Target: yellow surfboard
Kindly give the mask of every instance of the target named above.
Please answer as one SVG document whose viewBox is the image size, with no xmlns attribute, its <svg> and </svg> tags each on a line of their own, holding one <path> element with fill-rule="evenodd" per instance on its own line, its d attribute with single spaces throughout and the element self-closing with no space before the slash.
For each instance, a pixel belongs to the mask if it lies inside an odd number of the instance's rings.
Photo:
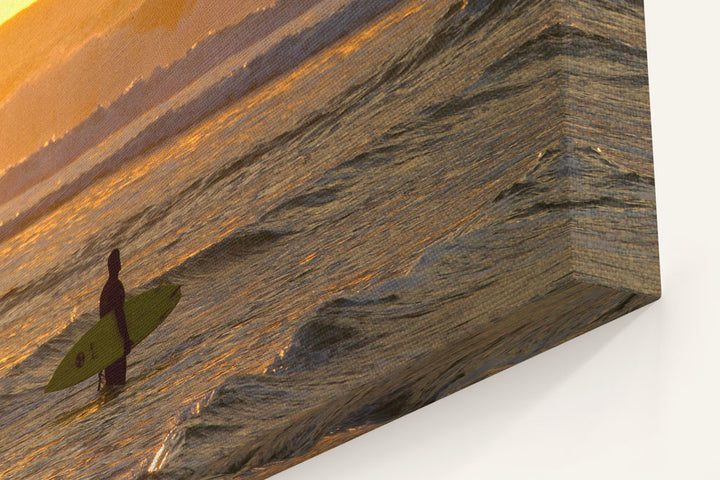
<svg viewBox="0 0 720 480">
<path fill-rule="evenodd" d="M 74 385 L 98 373 L 122 357 L 124 352 L 123 341 L 116 322 L 113 311 L 104 316 L 79 339 L 62 360 L 45 389 L 46 393 L 60 390 Z M 154 288 L 129 299 L 124 304 L 127 329 L 130 338 L 136 346 L 167 318 L 181 298 L 181 286 L 165 284 Z"/>
</svg>

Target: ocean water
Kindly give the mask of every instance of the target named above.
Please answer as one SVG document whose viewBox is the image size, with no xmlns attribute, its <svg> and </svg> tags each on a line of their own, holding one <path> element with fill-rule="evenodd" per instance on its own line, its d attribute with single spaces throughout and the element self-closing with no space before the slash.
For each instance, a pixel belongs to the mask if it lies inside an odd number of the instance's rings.
<svg viewBox="0 0 720 480">
<path fill-rule="evenodd" d="M 284 16 L 211 63 L 193 68 L 193 48 L 179 65 L 154 73 L 158 86 L 190 71 L 168 99 L 139 95 L 119 100 L 115 108 L 141 112 L 113 123 L 95 116 L 100 133 L 0 207 L 0 432 L 0 477 L 9 479 L 48 478 L 263 478 L 436 399 L 504 366 L 502 358 L 459 377 L 449 368 L 436 369 L 431 352 L 470 321 L 459 313 L 483 289 L 504 280 L 487 252 L 527 248 L 507 243 L 513 223 L 497 213 L 547 175 L 545 160 L 553 155 L 529 119 L 553 108 L 552 58 L 529 73 L 512 50 L 545 29 L 542 11 L 531 2 L 380 0 L 287 0 L 257 13 L 266 20 Z M 106 257 L 113 248 L 120 248 L 123 264 L 120 277 L 130 295 L 164 281 L 183 284 L 183 297 L 173 314 L 128 356 L 128 384 L 119 392 L 98 396 L 94 379 L 49 395 L 42 390 L 65 352 L 97 319 L 97 301 L 106 276 Z M 515 174 L 519 183 L 504 194 L 496 179 Z M 423 373 L 396 374 L 400 365 L 421 364 Z M 521 3 L 517 15 L 537 18 L 537 23 L 506 20 Z M 612 174 L 625 175 L 629 167 L 617 163 Z"/>
</svg>

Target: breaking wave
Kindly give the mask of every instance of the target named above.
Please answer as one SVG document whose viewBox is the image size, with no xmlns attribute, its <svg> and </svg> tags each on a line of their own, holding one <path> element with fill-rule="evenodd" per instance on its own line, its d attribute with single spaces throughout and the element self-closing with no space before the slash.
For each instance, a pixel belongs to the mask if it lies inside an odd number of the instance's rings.
<svg viewBox="0 0 720 480">
<path fill-rule="evenodd" d="M 128 115 L 134 119 L 148 108 L 146 96 L 162 90 L 177 91 L 181 87 L 167 83 L 183 77 L 182 72 L 192 70 L 193 58 L 202 58 L 191 50 L 186 58 L 155 74 L 147 81 L 136 84 L 120 99 L 107 108 L 101 107 L 86 121 L 62 139 L 47 146 L 20 164 L 6 171 L 0 182 L 0 203 L 7 202 L 41 181 L 48 185 L 51 191 L 29 205 L 19 202 L 15 216 L 7 215 L 16 208 L 9 208 L 0 220 L 0 238 L 12 235 L 49 210 L 58 206 L 89 186 L 98 177 L 114 170 L 123 163 L 149 150 L 159 143 L 181 132 L 207 116 L 228 105 L 267 81 L 298 66 L 305 60 L 396 4 L 399 0 L 354 0 L 308 28 L 285 37 L 258 56 L 235 69 L 228 76 L 217 78 L 209 87 L 190 94 L 188 100 L 179 104 L 171 100 L 158 107 L 159 113 L 153 118 L 148 118 L 149 113 L 138 119 L 140 130 L 113 152 L 92 160 L 92 149 L 82 156 L 89 164 L 67 181 L 61 172 L 79 155 L 110 135 L 118 135 L 117 129 L 127 124 L 126 130 L 132 131 Z M 239 34 L 235 28 L 245 28 L 248 21 L 259 25 L 267 15 L 263 11 L 229 31 L 222 31 L 206 41 L 207 45 L 194 49 L 219 48 L 218 44 L 231 45 L 238 43 L 243 46 L 258 40 L 260 35 L 246 37 L 244 42 L 238 39 Z M 279 16 L 287 22 L 289 17 L 301 15 L 314 1 L 283 2 L 284 15 Z M 278 29 L 282 22 L 276 20 L 270 24 Z M 208 65 L 219 62 L 219 58 Z"/>
</svg>

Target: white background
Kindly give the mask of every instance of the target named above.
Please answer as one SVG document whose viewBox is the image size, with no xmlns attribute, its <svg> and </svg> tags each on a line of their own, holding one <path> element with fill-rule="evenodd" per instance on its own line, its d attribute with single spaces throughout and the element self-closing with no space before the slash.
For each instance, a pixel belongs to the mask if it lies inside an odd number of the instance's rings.
<svg viewBox="0 0 720 480">
<path fill-rule="evenodd" d="M 604 479 L 720 479 L 720 246 L 718 242 L 718 196 L 720 192 L 720 47 L 718 2 L 651 0 L 645 2 L 663 293 L 663 298 L 655 303 L 394 422 L 275 476 L 276 480 L 435 479 Z"/>
</svg>

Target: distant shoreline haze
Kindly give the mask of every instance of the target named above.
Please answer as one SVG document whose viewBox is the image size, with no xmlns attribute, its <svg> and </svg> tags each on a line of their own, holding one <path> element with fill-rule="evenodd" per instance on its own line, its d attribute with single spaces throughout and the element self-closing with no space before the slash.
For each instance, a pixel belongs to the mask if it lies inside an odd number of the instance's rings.
<svg viewBox="0 0 720 480">
<path fill-rule="evenodd" d="M 74 129 L 102 106 L 108 107 L 132 85 L 143 79 L 148 79 L 157 68 L 166 67 L 185 55 L 192 46 L 207 37 L 209 33 L 237 23 L 257 9 L 273 4 L 273 0 L 252 0 L 233 4 L 231 9 L 223 0 L 130 0 L 122 2 L 107 0 L 78 0 L 70 10 L 65 0 L 41 0 L 0 26 L 0 57 L 4 60 L 0 72 L 0 142 L 3 146 L 0 156 L 0 171 L 6 170 Z"/>
</svg>

